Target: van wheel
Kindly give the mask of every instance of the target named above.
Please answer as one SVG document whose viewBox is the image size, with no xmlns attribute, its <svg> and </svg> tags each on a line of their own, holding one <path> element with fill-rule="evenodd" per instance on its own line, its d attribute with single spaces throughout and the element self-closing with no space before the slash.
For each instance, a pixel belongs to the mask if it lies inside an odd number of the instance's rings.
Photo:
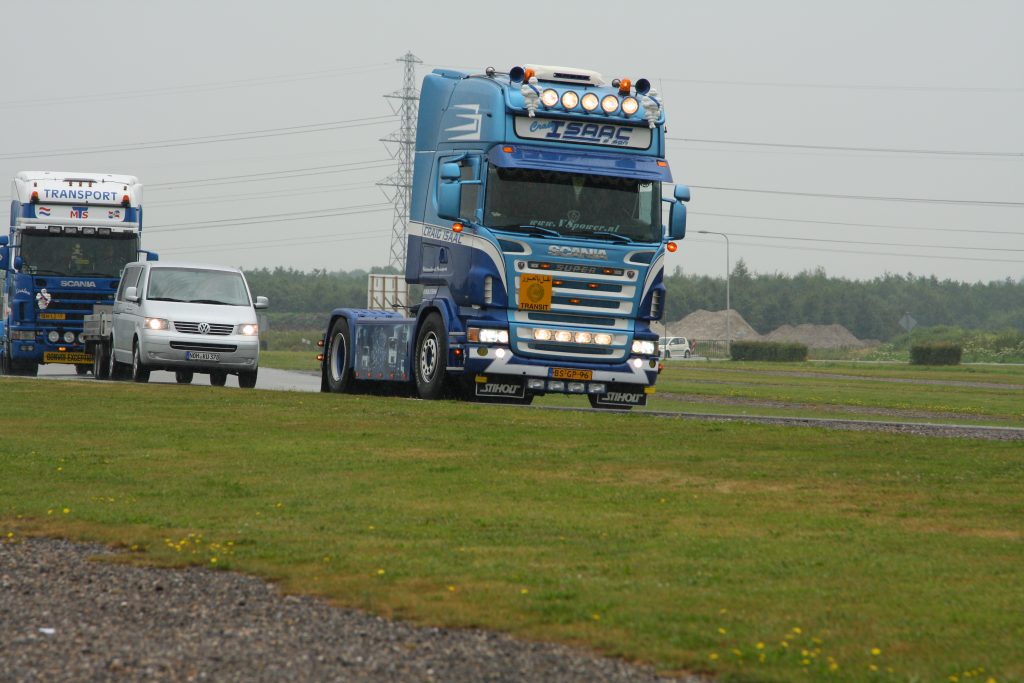
<svg viewBox="0 0 1024 683">
<path fill-rule="evenodd" d="M 175 370 L 175 379 L 178 384 L 190 384 L 193 380 L 194 375 L 193 371 L 187 370 Z"/>
<path fill-rule="evenodd" d="M 351 337 L 348 322 L 343 318 L 339 318 L 333 323 L 328 339 L 328 350 L 324 361 L 323 376 L 328 390 L 333 393 L 342 393 L 351 391 L 353 384 L 352 370 L 349 366 L 350 346 Z"/>
<path fill-rule="evenodd" d="M 243 371 L 238 373 L 238 379 L 239 387 L 244 388 L 253 388 L 256 386 L 258 370 L 254 370 L 252 371 Z"/>
<path fill-rule="evenodd" d="M 111 348 L 108 355 L 108 370 L 107 375 L 110 380 L 123 380 L 126 376 L 126 365 L 115 360 L 113 348 L 113 340 L 111 343 Z"/>
<path fill-rule="evenodd" d="M 107 379 L 109 376 L 109 366 L 108 368 L 109 359 L 104 344 L 97 344 L 93 350 L 93 375 L 95 379 Z"/>
<path fill-rule="evenodd" d="M 418 393 L 422 399 L 435 400 L 442 397 L 445 387 L 446 363 L 448 351 L 445 331 L 442 319 L 437 313 L 431 313 L 426 318 L 417 336 L 416 351 L 414 366 L 415 381 Z"/>
<path fill-rule="evenodd" d="M 211 371 L 209 376 L 211 385 L 221 387 L 225 386 L 227 378 L 227 373 L 223 371 Z"/>
<path fill-rule="evenodd" d="M 685 353 L 684 351 L 684 358 L 690 358 L 691 356 L 691 355 L 690 351 L 686 351 Z"/>
<path fill-rule="evenodd" d="M 133 345 L 133 351 L 131 369 L 131 377 L 134 382 L 141 383 L 145 383 L 149 381 L 150 375 L 150 370 L 146 369 L 142 362 L 140 349 L 138 339 Z"/>
</svg>

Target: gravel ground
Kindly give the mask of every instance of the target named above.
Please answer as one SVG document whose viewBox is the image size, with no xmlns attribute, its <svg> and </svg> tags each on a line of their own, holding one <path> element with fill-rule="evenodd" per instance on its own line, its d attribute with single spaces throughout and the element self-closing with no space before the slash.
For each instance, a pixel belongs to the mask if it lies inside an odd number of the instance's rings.
<svg viewBox="0 0 1024 683">
<path fill-rule="evenodd" d="M 270 583 L 233 573 L 203 569 L 170 570 L 91 561 L 92 556 L 112 553 L 104 547 L 49 539 L 32 539 L 19 543 L 0 543 L 0 682 L 116 681 L 319 682 L 340 681 L 563 682 L 707 682 L 698 678 L 661 678 L 651 669 L 557 645 L 525 642 L 492 632 L 415 627 L 357 611 L 332 607 L 322 600 L 282 595 Z"/>
</svg>

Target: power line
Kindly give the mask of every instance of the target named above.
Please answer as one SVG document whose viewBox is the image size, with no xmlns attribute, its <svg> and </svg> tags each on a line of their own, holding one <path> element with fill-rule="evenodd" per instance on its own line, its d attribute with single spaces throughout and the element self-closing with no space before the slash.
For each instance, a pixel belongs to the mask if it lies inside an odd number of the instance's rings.
<svg viewBox="0 0 1024 683">
<path fill-rule="evenodd" d="M 376 168 L 386 165 L 390 166 L 387 160 L 375 160 L 281 170 L 248 174 L 199 179 L 187 179 L 149 184 L 146 188 L 160 188 L 167 189 L 183 186 L 210 186 L 260 180 L 274 180 L 344 172 L 352 170 L 362 170 Z"/>
<path fill-rule="evenodd" d="M 366 117 L 346 120 L 231 133 L 128 144 L 64 150 L 53 150 L 7 154 L 0 155 L 0 160 L 28 159 L 89 154 L 175 147 L 247 140 L 253 139 L 322 132 L 341 129 L 377 125 L 395 120 L 393 114 L 384 116 Z"/>
<path fill-rule="evenodd" d="M 226 219 L 185 223 L 162 224 L 145 229 L 148 233 L 173 231 L 174 233 L 192 230 L 231 227 L 244 227 L 250 225 L 273 222 L 275 223 L 376 212 L 384 210 L 391 205 L 385 202 L 376 204 L 368 204 L 280 214 L 265 214 L 254 216 L 248 216 Z"/>
<path fill-rule="evenodd" d="M 843 240 L 820 238 L 796 237 L 772 235 L 764 235 L 730 232 L 729 236 L 749 237 L 753 238 L 809 242 L 817 242 L 874 246 L 884 246 L 915 249 L 919 248 L 965 251 L 989 251 L 1012 252 L 1024 252 L 1024 249 L 1000 247 L 977 247 L 894 243 L 867 241 Z"/>
<path fill-rule="evenodd" d="M 126 91 L 117 91 L 82 95 L 18 100 L 0 102 L 0 108 L 13 108 L 49 105 L 80 101 L 107 101 L 134 98 L 203 92 L 267 85 L 275 85 L 297 81 L 339 77 L 353 74 L 385 69 L 391 66 L 388 62 L 370 65 L 357 66 L 326 70 L 231 80 Z"/>
<path fill-rule="evenodd" d="M 1003 231 L 986 229 L 964 228 L 934 228 L 886 224 L 858 223 L 807 219 L 785 218 L 732 214 L 708 212 L 687 212 L 691 216 L 706 216 L 780 222 L 859 227 L 894 229 L 913 231 L 942 232 L 994 234 L 1022 236 L 1024 232 L 1016 231 Z"/>
<path fill-rule="evenodd" d="M 217 248 L 246 249 L 260 248 L 285 243 L 284 246 L 294 246 L 332 243 L 368 239 L 376 239 L 383 235 L 388 234 L 389 230 L 378 230 L 374 231 L 367 231 L 363 234 L 340 237 L 329 235 L 316 235 L 298 239 L 291 238 L 245 242 L 243 247 L 237 242 L 185 247 L 174 247 L 166 249 L 160 249 L 161 253 L 186 253 Z"/>
<path fill-rule="evenodd" d="M 949 86 L 887 85 L 867 84 L 843 84 L 745 81 L 699 79 L 691 79 L 664 77 L 659 80 L 704 85 L 728 85 L 758 87 L 768 87 L 814 89 L 904 91 L 933 92 L 992 93 L 1019 93 L 1024 92 L 1024 88 L 1018 87 L 971 87 Z"/>
<path fill-rule="evenodd" d="M 177 199 L 146 203 L 146 207 L 178 205 L 186 204 L 193 205 L 209 204 L 213 203 L 220 204 L 234 204 L 244 200 L 253 199 L 257 200 L 275 198 L 285 196 L 295 197 L 308 195 L 310 191 L 329 190 L 351 190 L 357 188 L 367 188 L 375 185 L 371 182 L 358 182 L 356 183 L 343 183 L 326 185 L 310 186 L 303 185 L 299 188 L 284 190 L 276 192 L 234 193 L 227 197 L 222 196 L 212 197 L 185 197 Z"/>
<path fill-rule="evenodd" d="M 740 240 L 733 243 L 739 246 L 753 246 L 770 249 L 784 249 L 788 251 L 808 251 L 847 254 L 896 257 L 977 262 L 1024 264 L 1024 260 L 996 259 L 987 258 L 908 254 L 904 253 L 831 249 L 820 247 L 802 247 L 750 242 Z M 711 244 L 712 240 L 694 240 Z"/>
<path fill-rule="evenodd" d="M 974 156 L 1008 158 L 1024 158 L 1024 152 L 995 152 L 979 151 L 935 150 L 904 148 L 866 147 L 785 143 L 779 143 L 689 138 L 666 137 L 667 140 L 689 143 L 702 143 L 735 145 L 812 150 L 847 151 L 877 153 L 896 153 L 930 155 Z"/>
<path fill-rule="evenodd" d="M 688 185 L 689 187 L 708 190 L 729 191 L 780 195 L 831 198 L 880 201 L 966 205 L 1019 207 L 1024 206 L 1024 202 L 989 201 L 985 200 L 965 200 L 922 198 L 875 196 L 871 195 L 851 195 L 774 190 L 717 186 Z"/>
</svg>

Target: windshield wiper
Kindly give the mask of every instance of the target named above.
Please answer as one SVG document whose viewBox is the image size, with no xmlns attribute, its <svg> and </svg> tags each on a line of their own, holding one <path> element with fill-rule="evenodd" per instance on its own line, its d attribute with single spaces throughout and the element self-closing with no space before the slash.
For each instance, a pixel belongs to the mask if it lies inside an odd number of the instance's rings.
<svg viewBox="0 0 1024 683">
<path fill-rule="evenodd" d="M 167 297 L 147 297 L 148 300 L 155 301 L 179 302 L 185 302 L 185 300 L 175 298 Z"/>
<path fill-rule="evenodd" d="M 603 239 L 608 241 L 612 241 L 624 244 L 628 244 L 634 241 L 630 238 L 621 234 L 602 231 L 586 233 L 588 237 L 593 237 L 599 239 Z"/>
<path fill-rule="evenodd" d="M 188 303 L 197 303 L 217 305 L 242 305 L 218 300 L 208 299 L 196 299 L 194 300 L 189 300 Z"/>
<path fill-rule="evenodd" d="M 41 269 L 37 268 L 29 274 L 34 275 L 66 275 L 57 270 L 49 269 Z"/>
<path fill-rule="evenodd" d="M 526 233 L 537 236 L 552 237 L 562 237 L 561 233 L 551 229 L 534 225 L 521 225 L 511 224 L 513 225 L 495 226 L 490 226 L 492 229 Z"/>
</svg>

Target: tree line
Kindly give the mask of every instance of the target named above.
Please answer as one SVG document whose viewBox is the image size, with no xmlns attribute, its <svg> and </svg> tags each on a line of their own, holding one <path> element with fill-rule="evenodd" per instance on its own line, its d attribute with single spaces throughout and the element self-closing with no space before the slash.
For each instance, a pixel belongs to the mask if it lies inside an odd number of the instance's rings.
<svg viewBox="0 0 1024 683">
<path fill-rule="evenodd" d="M 955 326 L 970 329 L 1024 331 L 1024 280 L 967 283 L 924 276 L 889 274 L 868 280 L 853 280 L 829 276 L 821 269 L 794 274 L 752 274 L 741 259 L 734 267 L 729 280 L 731 306 L 762 335 L 784 324 L 841 324 L 859 338 L 886 341 L 904 332 L 899 323 L 907 313 L 921 326 Z M 337 307 L 364 308 L 367 300 L 367 271 L 327 271 L 319 268 L 308 272 L 281 267 L 246 271 L 253 293 L 269 296 L 275 317 L 284 314 L 310 314 L 301 320 L 323 315 Z M 665 322 L 674 322 L 697 310 L 721 310 L 725 308 L 725 278 L 684 274 L 679 268 L 665 279 L 667 294 Z M 393 272 L 374 268 L 371 272 Z"/>
</svg>

